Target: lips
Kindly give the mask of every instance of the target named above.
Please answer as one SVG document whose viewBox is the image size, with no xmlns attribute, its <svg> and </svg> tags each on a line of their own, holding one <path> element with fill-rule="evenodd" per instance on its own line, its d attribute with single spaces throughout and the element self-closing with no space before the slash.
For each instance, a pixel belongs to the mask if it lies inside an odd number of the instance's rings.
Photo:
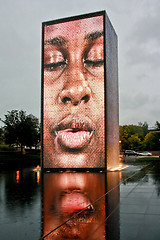
<svg viewBox="0 0 160 240">
<path fill-rule="evenodd" d="M 57 126 L 55 129 L 56 139 L 57 142 L 61 145 L 67 148 L 72 149 L 80 149 L 88 145 L 92 136 L 93 130 L 92 123 L 90 122 L 92 121 L 87 118 L 77 117 L 69 116 L 61 121 Z"/>
<path fill-rule="evenodd" d="M 84 194 L 76 191 L 72 191 L 74 192 L 64 194 L 64 195 L 61 200 L 61 212 L 64 214 L 72 214 L 80 211 L 86 208 L 89 212 L 91 208 L 91 204 L 87 198 Z"/>
</svg>

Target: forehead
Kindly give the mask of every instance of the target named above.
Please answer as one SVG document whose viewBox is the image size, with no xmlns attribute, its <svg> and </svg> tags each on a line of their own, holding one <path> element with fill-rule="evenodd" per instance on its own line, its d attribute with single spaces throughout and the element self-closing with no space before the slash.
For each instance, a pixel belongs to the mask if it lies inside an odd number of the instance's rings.
<svg viewBox="0 0 160 240">
<path fill-rule="evenodd" d="M 82 19 L 71 21 L 45 26 L 44 31 L 44 38 L 45 40 L 48 39 L 55 37 L 60 36 L 67 38 L 77 38 L 81 36 L 83 37 L 92 32 L 103 31 L 103 16 L 97 16 L 99 17 L 94 17 Z"/>
</svg>

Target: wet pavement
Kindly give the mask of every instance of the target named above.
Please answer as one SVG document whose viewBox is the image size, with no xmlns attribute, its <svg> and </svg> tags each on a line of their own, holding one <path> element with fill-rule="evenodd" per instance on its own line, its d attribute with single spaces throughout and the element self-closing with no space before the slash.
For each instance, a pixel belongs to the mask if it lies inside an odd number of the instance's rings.
<svg viewBox="0 0 160 240">
<path fill-rule="evenodd" d="M 160 165 L 156 164 L 149 167 L 138 173 L 138 179 L 133 181 L 134 177 L 129 180 L 126 184 L 121 184 L 120 191 L 120 239 L 122 240 L 135 239 L 140 240 L 138 239 L 149 240 L 156 240 L 160 239 Z"/>
<path fill-rule="evenodd" d="M 57 240 L 70 239 L 101 240 L 105 239 L 110 240 L 130 240 L 134 239 L 139 240 L 160 240 L 160 163 L 149 165 L 129 165 L 125 170 L 114 172 L 62 172 L 54 173 L 50 172 L 44 173 L 37 172 L 32 169 L 27 169 L 4 171 L 0 171 L 0 239 L 10 240 L 14 239 L 25 240 L 31 239 L 35 240 L 42 239 L 53 239 Z"/>
</svg>

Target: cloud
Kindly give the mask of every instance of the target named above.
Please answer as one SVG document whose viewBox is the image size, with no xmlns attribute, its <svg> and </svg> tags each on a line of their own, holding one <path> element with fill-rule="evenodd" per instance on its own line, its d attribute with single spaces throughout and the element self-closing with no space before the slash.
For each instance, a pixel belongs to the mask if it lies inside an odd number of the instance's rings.
<svg viewBox="0 0 160 240">
<path fill-rule="evenodd" d="M 147 94 L 143 93 L 135 93 L 135 94 L 133 93 L 132 95 L 128 95 L 128 94 L 122 96 L 121 99 L 121 104 L 125 110 L 131 109 L 134 110 L 138 109 L 143 107 L 149 103 L 149 96 Z"/>
<path fill-rule="evenodd" d="M 129 64 L 136 64 L 134 65 L 141 64 L 147 64 L 156 67 L 156 68 L 159 67 L 158 60 L 159 58 L 160 60 L 160 47 L 159 45 L 156 49 L 154 43 L 146 44 L 148 45 L 143 44 L 139 45 L 135 42 L 134 44 L 130 45 L 126 55 L 127 59 Z"/>
<path fill-rule="evenodd" d="M 144 7 L 144 9 L 142 17 L 138 19 L 134 26 L 133 27 L 132 35 L 132 39 L 136 41 L 138 43 L 136 44 L 141 44 L 145 42 L 145 43 L 149 42 L 153 42 L 153 41 L 159 45 L 160 34 L 159 21 L 160 3 L 157 0 L 156 4 L 151 5 L 150 8 L 147 8 L 145 4 Z"/>
<path fill-rule="evenodd" d="M 134 22 L 132 26 L 132 32 L 131 30 L 126 38 L 128 42 L 127 47 L 125 52 L 128 63 L 129 64 L 147 64 L 147 65 L 155 68 L 159 68 L 159 63 L 158 59 L 160 59 L 160 28 L 159 26 L 160 18 L 159 14 L 160 10 L 160 2 L 159 2 L 155 0 L 152 2 L 155 4 L 150 4 L 149 1 L 145 0 L 143 5 L 141 5 L 141 16 L 140 16 L 136 18 L 136 12 L 135 14 L 135 18 Z M 137 15 L 137 17 L 139 13 L 139 9 Z M 142 12 L 142 8 L 143 6 L 143 10 Z"/>
</svg>

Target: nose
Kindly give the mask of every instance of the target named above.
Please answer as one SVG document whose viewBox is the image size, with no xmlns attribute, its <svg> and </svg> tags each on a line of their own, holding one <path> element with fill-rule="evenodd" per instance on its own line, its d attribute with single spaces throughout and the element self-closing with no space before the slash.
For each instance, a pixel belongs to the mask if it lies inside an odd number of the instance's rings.
<svg viewBox="0 0 160 240">
<path fill-rule="evenodd" d="M 88 87 L 88 83 L 84 78 L 84 76 L 77 76 L 78 75 L 77 73 L 76 78 L 73 79 L 74 80 L 69 80 L 69 78 L 66 85 L 60 94 L 61 102 L 66 103 L 72 103 L 73 105 L 77 105 L 81 103 L 81 102 L 86 103 L 90 100 L 91 96 L 91 90 L 89 86 Z M 71 77 L 73 77 L 72 74 Z M 77 78 L 78 77 L 78 80 Z"/>
</svg>

